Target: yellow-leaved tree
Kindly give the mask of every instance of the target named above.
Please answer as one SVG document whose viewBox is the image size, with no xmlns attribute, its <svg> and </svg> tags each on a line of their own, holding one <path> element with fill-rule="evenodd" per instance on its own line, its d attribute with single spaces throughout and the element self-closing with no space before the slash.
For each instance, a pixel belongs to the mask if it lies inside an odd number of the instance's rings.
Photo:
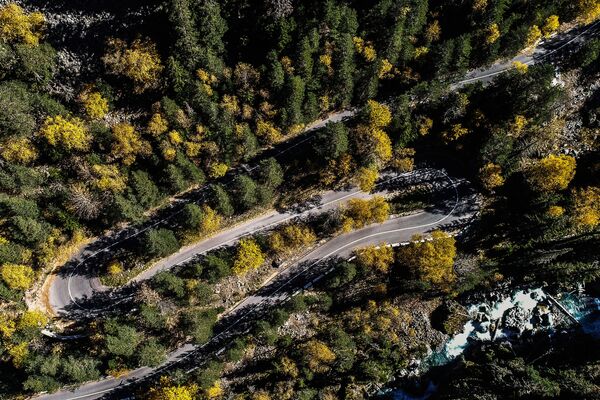
<svg viewBox="0 0 600 400">
<path fill-rule="evenodd" d="M 452 125 L 449 130 L 445 130 L 442 134 L 442 138 L 446 143 L 450 143 L 457 140 L 461 138 L 469 133 L 469 129 L 465 127 L 460 123 Z"/>
<path fill-rule="evenodd" d="M 487 8 L 488 4 L 488 0 L 473 0 L 472 9 L 479 12 L 484 10 Z"/>
<path fill-rule="evenodd" d="M 456 255 L 455 239 L 443 231 L 436 230 L 432 232 L 430 240 L 425 240 L 427 239 L 420 235 L 413 236 L 411 243 L 398 249 L 398 260 L 409 267 L 416 276 L 423 281 L 439 286 L 446 286 L 455 280 L 455 274 L 453 269 L 454 259 Z"/>
<path fill-rule="evenodd" d="M 600 17 L 600 2 L 597 0 L 578 0 L 578 4 L 580 19 L 585 23 L 590 23 L 594 21 Z"/>
<path fill-rule="evenodd" d="M 49 320 L 47 316 L 41 311 L 37 310 L 30 310 L 24 312 L 20 317 L 17 324 L 17 330 L 19 331 L 38 330 L 44 328 L 47 324 Z"/>
<path fill-rule="evenodd" d="M 525 116 L 521 115 L 515 115 L 514 120 L 510 123 L 509 127 L 509 131 L 510 129 L 509 135 L 515 137 L 520 137 L 529 122 Z"/>
<path fill-rule="evenodd" d="M 0 314 L 0 336 L 5 339 L 10 339 L 15 332 L 16 330 L 16 324 L 14 320 L 5 313 L 6 314 Z"/>
<path fill-rule="evenodd" d="M 390 109 L 385 105 L 377 102 L 373 100 L 368 100 L 367 104 L 368 122 L 370 127 L 375 128 L 385 128 L 391 123 L 392 117 Z"/>
<path fill-rule="evenodd" d="M 496 42 L 500 37 L 500 32 L 498 24 L 494 23 L 490 24 L 492 25 L 489 25 L 486 31 L 485 42 L 488 44 L 492 44 Z"/>
<path fill-rule="evenodd" d="M 536 190 L 544 192 L 551 192 L 566 189 L 573 178 L 575 174 L 576 166 L 576 161 L 574 157 L 566 155 L 556 155 L 552 154 L 534 162 L 526 171 L 527 177 L 532 187 Z"/>
<path fill-rule="evenodd" d="M 486 163 L 479 171 L 479 177 L 483 186 L 488 190 L 493 190 L 503 185 L 504 183 L 504 178 L 502 175 L 502 170 L 500 166 L 496 164 L 492 163 Z"/>
<path fill-rule="evenodd" d="M 576 228 L 584 230 L 596 228 L 600 223 L 600 188 L 596 187 L 588 187 L 580 189 L 574 191 L 572 195 L 573 207 L 573 218 Z"/>
<path fill-rule="evenodd" d="M 390 164 L 399 172 L 408 172 L 413 171 L 414 167 L 414 157 L 416 153 L 413 148 L 396 148 L 394 151 L 394 156 Z"/>
<path fill-rule="evenodd" d="M 302 346 L 303 356 L 304 362 L 308 367 L 312 371 L 319 373 L 327 372 L 332 364 L 336 360 L 336 356 L 326 343 L 315 339 L 312 339 Z"/>
<path fill-rule="evenodd" d="M 148 89 L 155 88 L 160 84 L 160 76 L 163 70 L 163 66 L 156 46 L 152 41 L 136 39 L 128 46 L 126 42 L 120 39 L 111 39 L 108 43 L 108 49 L 103 59 L 105 64 L 111 73 L 127 77 L 133 81 L 135 92 L 140 93 Z"/>
<path fill-rule="evenodd" d="M 34 276 L 34 272 L 32 268 L 26 265 L 12 264 L 8 263 L 3 265 L 0 269 L 0 275 L 8 287 L 12 289 L 23 290 L 28 290 L 33 282 Z"/>
<path fill-rule="evenodd" d="M 370 192 L 375 188 L 377 179 L 378 179 L 379 175 L 377 168 L 373 167 L 362 167 L 358 169 L 354 178 L 357 185 L 362 191 L 366 192 Z"/>
<path fill-rule="evenodd" d="M 565 211 L 563 207 L 557 205 L 553 205 L 547 208 L 546 215 L 549 217 L 555 219 L 562 217 Z"/>
<path fill-rule="evenodd" d="M 441 27 L 439 20 L 436 19 L 431 22 L 426 28 L 424 34 L 425 40 L 428 42 L 433 42 L 439 40 L 442 32 Z"/>
<path fill-rule="evenodd" d="M 43 14 L 36 12 L 28 14 L 16 3 L 8 3 L 0 8 L 0 41 L 16 43 L 23 43 L 29 45 L 38 45 L 43 32 L 45 21 Z"/>
<path fill-rule="evenodd" d="M 222 177 L 226 174 L 229 169 L 228 165 L 224 163 L 219 162 L 215 162 L 210 164 L 209 171 L 209 176 L 212 178 L 217 178 Z"/>
<path fill-rule="evenodd" d="M 113 126 L 112 130 L 113 142 L 111 152 L 112 156 L 121 159 L 125 165 L 130 165 L 134 163 L 138 155 L 150 155 L 152 151 L 150 144 L 144 140 L 131 124 L 125 123 L 120 123 Z"/>
<path fill-rule="evenodd" d="M 542 28 L 542 33 L 543 33 L 545 37 L 549 37 L 550 35 L 556 31 L 557 31 L 560 26 L 559 17 L 556 15 L 552 15 L 547 18 L 543 27 Z"/>
<path fill-rule="evenodd" d="M 242 239 L 239 244 L 236 256 L 234 261 L 233 268 L 233 273 L 240 275 L 252 270 L 256 269 L 262 265 L 265 259 L 262 251 L 259 245 L 252 239 Z"/>
<path fill-rule="evenodd" d="M 211 386 L 204 391 L 206 398 L 210 400 L 220 398 L 223 394 L 223 390 L 221 386 L 221 382 L 219 381 L 215 381 L 212 386 Z"/>
<path fill-rule="evenodd" d="M 252 394 L 251 400 L 271 400 L 271 397 L 267 392 L 263 391 L 259 391 Z"/>
<path fill-rule="evenodd" d="M 212 233 L 217 230 L 221 226 L 222 220 L 222 216 L 206 204 L 203 204 L 201 208 L 202 210 L 202 219 L 199 226 L 199 229 L 204 235 Z"/>
<path fill-rule="evenodd" d="M 120 172 L 116 165 L 112 165 L 97 164 L 92 166 L 92 170 L 96 178 L 94 182 L 97 188 L 104 191 L 109 190 L 115 192 L 122 192 L 127 187 L 127 179 Z"/>
<path fill-rule="evenodd" d="M 9 346 L 7 353 L 11 357 L 13 365 L 17 368 L 21 368 L 24 362 L 27 358 L 29 354 L 29 346 L 28 342 L 22 342 L 17 344 Z"/>
<path fill-rule="evenodd" d="M 38 153 L 36 148 L 28 138 L 20 137 L 22 138 L 10 138 L 0 145 L 0 155 L 7 161 L 22 164 L 29 164 L 35 160 L 38 156 Z"/>
<path fill-rule="evenodd" d="M 390 206 L 382 196 L 376 196 L 369 200 L 355 199 L 351 199 L 343 212 L 342 225 L 342 230 L 347 231 L 363 227 L 368 224 L 375 223 L 382 223 L 388 219 L 390 210 Z"/>
<path fill-rule="evenodd" d="M 268 238 L 268 244 L 271 250 L 277 253 L 282 253 L 292 251 L 311 244 L 316 240 L 316 235 L 310 227 L 298 224 L 290 224 L 281 229 L 270 234 Z"/>
<path fill-rule="evenodd" d="M 373 62 L 377 56 L 376 51 L 373 46 L 371 42 L 365 42 L 363 38 L 357 37 L 353 37 L 354 46 L 357 53 L 362 55 L 367 62 Z"/>
<path fill-rule="evenodd" d="M 394 260 L 394 251 L 392 247 L 383 243 L 376 247 L 373 245 L 360 249 L 356 251 L 356 256 L 359 263 L 369 268 L 372 268 L 383 273 L 387 273 Z"/>
<path fill-rule="evenodd" d="M 528 64 L 518 61 L 514 61 L 513 64 L 515 70 L 521 74 L 523 74 L 527 73 L 529 68 Z"/>
<path fill-rule="evenodd" d="M 530 47 L 536 44 L 541 37 L 542 36 L 542 32 L 538 26 L 536 25 L 532 25 L 529 29 L 527 34 L 526 41 L 526 47 Z"/>
<path fill-rule="evenodd" d="M 148 123 L 147 130 L 150 134 L 156 137 L 166 132 L 169 128 L 168 123 L 164 117 L 159 113 L 154 113 Z"/>
<path fill-rule="evenodd" d="M 294 249 L 311 244 L 316 240 L 316 235 L 310 227 L 302 225 L 296 224 L 292 224 L 284 227 L 282 231 L 282 235 L 284 236 L 286 243 L 288 247 Z"/>
<path fill-rule="evenodd" d="M 267 144 L 273 144 L 278 142 L 282 139 L 282 135 L 281 131 L 274 126 L 272 122 L 262 120 L 258 120 L 256 128 L 256 136 L 260 138 Z"/>
<path fill-rule="evenodd" d="M 385 105 L 377 102 L 373 100 L 369 100 L 365 109 L 365 115 L 363 119 L 366 123 L 358 125 L 354 131 L 354 141 L 357 152 L 363 164 L 370 165 L 371 167 L 380 168 L 392 158 L 392 147 L 390 138 L 383 129 L 391 123 L 392 118 L 390 109 Z"/>
<path fill-rule="evenodd" d="M 46 139 L 50 145 L 63 148 L 67 150 L 75 150 L 84 151 L 88 149 L 90 144 L 91 138 L 82 120 L 75 117 L 65 117 L 58 115 L 54 117 L 47 117 L 44 122 L 40 130 L 40 135 Z"/>
<path fill-rule="evenodd" d="M 80 94 L 79 98 L 82 105 L 87 115 L 92 119 L 101 119 L 107 114 L 109 109 L 108 100 L 103 97 L 99 92 L 84 91 Z"/>
<path fill-rule="evenodd" d="M 179 385 L 174 385 L 166 378 L 164 377 L 160 379 L 160 387 L 152 388 L 149 392 L 147 398 L 149 400 L 194 400 L 198 391 L 198 387 L 195 385 L 189 385 L 185 386 Z"/>
<path fill-rule="evenodd" d="M 361 125 L 356 128 L 355 142 L 357 151 L 366 162 L 371 164 L 375 164 L 380 166 L 386 163 L 391 159 L 393 154 L 391 141 L 389 137 L 382 129 L 369 127 L 364 125 Z"/>
</svg>

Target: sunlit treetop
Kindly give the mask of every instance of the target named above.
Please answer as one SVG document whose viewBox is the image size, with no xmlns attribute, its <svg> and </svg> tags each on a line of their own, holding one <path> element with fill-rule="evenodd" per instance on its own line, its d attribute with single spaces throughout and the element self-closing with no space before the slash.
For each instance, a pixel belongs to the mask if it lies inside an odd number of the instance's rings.
<svg viewBox="0 0 600 400">
<path fill-rule="evenodd" d="M 109 108 L 108 101 L 100 93 L 96 92 L 85 91 L 81 94 L 79 98 L 87 115 L 92 119 L 102 119 L 108 112 Z"/>
<path fill-rule="evenodd" d="M 0 267 L 0 276 L 4 282 L 8 287 L 12 289 L 23 290 L 29 289 L 33 281 L 34 276 L 34 272 L 32 268 L 28 266 L 15 264 L 5 264 Z"/>
<path fill-rule="evenodd" d="M 43 14 L 36 12 L 27 14 L 21 7 L 14 3 L 10 3 L 0 8 L 0 41 L 14 43 L 22 43 L 30 45 L 38 45 L 44 28 L 45 20 Z"/>
<path fill-rule="evenodd" d="M 392 119 L 391 113 L 389 107 L 383 104 L 377 102 L 373 100 L 369 100 L 367 104 L 367 108 L 369 121 L 370 126 L 376 128 L 384 128 L 390 124 Z"/>
<path fill-rule="evenodd" d="M 149 41 L 136 40 L 129 46 L 122 39 L 113 39 L 109 41 L 108 49 L 103 59 L 111 73 L 128 77 L 134 82 L 136 92 L 140 93 L 148 89 L 157 87 L 158 86 L 163 68 L 159 54 L 155 44 Z"/>
<path fill-rule="evenodd" d="M 6 161 L 23 164 L 28 164 L 34 161 L 38 156 L 37 150 L 31 141 L 27 138 L 10 138 L 0 145 L 0 154 Z"/>
<path fill-rule="evenodd" d="M 500 37 L 501 34 L 499 29 L 498 24 L 494 23 L 487 27 L 485 40 L 487 44 L 492 44 L 496 42 Z"/>
<path fill-rule="evenodd" d="M 552 154 L 533 163 L 529 168 L 527 172 L 528 178 L 530 183 L 534 189 L 543 192 L 548 192 L 566 189 L 569 184 L 575 175 L 576 165 L 576 161 L 574 157 L 563 155 L 554 155 Z"/>
<path fill-rule="evenodd" d="M 574 191 L 572 195 L 573 207 L 573 218 L 576 228 L 583 230 L 592 229 L 596 227 L 600 224 L 600 188 L 596 187 L 588 187 Z"/>
<path fill-rule="evenodd" d="M 59 116 L 46 118 L 40 130 L 40 135 L 46 139 L 50 145 L 63 148 L 67 150 L 88 150 L 91 139 L 83 122 L 79 118 L 63 117 Z"/>
<path fill-rule="evenodd" d="M 585 23 L 590 23 L 594 21 L 600 17 L 600 2 L 597 0 L 578 0 L 578 4 L 580 15 L 581 20 Z"/>
</svg>

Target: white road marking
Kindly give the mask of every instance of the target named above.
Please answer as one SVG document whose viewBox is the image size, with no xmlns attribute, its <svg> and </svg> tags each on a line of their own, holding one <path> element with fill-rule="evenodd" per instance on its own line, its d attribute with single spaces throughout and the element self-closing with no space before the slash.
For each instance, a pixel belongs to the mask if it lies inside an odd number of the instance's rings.
<svg viewBox="0 0 600 400">
<path fill-rule="evenodd" d="M 390 233 L 411 229 L 417 229 L 434 225 L 448 218 L 454 211 L 458 203 L 458 191 L 453 182 L 454 188 L 456 192 L 457 200 L 450 214 L 446 215 L 438 221 L 428 224 L 424 224 L 419 226 L 413 227 L 402 228 L 385 232 L 376 233 L 354 241 L 347 245 L 340 247 L 337 251 L 341 250 L 352 244 L 370 237 Z M 79 263 L 74 269 L 76 269 L 90 258 L 102 252 L 111 248 L 115 245 L 136 236 L 145 231 L 171 218 L 175 215 L 179 214 L 182 210 L 144 229 L 139 231 L 128 237 L 112 244 L 103 249 L 97 251 Z M 539 58 L 543 58 L 563 48 L 583 35 L 598 24 L 600 21 L 597 21 L 585 30 L 558 48 L 550 52 L 544 54 Z M 474 80 L 479 80 L 506 72 L 509 68 L 458 82 L 456 84 L 468 83 Z M 115 389 L 111 388 L 93 393 L 69 398 L 68 400 L 77 400 L 108 392 Z M 211 341 L 222 335 L 229 330 L 249 313 L 245 313 L 242 317 L 227 329 L 211 339 Z M 71 293 L 70 286 L 70 280 L 73 274 L 72 272 L 69 276 L 68 287 L 69 296 L 74 303 L 77 304 Z M 272 294 L 276 293 L 283 288 L 292 280 L 298 276 L 298 274 L 289 280 L 276 291 Z M 527 62 L 528 65 L 535 63 L 535 58 Z M 300 272 L 303 273 L 308 269 L 306 268 Z M 333 255 L 331 253 L 323 259 Z M 314 262 L 311 266 L 315 265 Z M 304 140 L 310 140 L 308 138 Z M 262 304 L 262 302 L 257 304 Z"/>
</svg>

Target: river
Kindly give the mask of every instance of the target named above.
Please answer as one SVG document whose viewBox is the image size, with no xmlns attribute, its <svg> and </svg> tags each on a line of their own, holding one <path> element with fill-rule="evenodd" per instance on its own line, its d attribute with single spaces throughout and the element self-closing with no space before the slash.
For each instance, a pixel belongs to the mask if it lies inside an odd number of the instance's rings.
<svg viewBox="0 0 600 400">
<path fill-rule="evenodd" d="M 600 339 L 600 299 L 583 294 L 573 293 L 561 293 L 555 297 L 550 295 L 542 288 L 516 290 L 511 294 L 500 298 L 471 305 L 466 308 L 471 319 L 464 324 L 462 331 L 449 338 L 439 351 L 434 351 L 421 362 L 418 369 L 415 373 L 421 375 L 433 367 L 438 367 L 446 365 L 458 357 L 473 343 L 503 340 L 507 341 L 516 340 L 525 332 L 547 331 L 549 335 L 554 332 L 559 321 L 568 321 L 565 315 L 553 301 L 556 301 L 576 319 L 584 332 Z M 437 387 L 433 381 L 424 382 L 420 395 L 414 395 L 400 388 L 395 388 L 385 390 L 381 393 L 395 400 L 425 400 L 435 393 Z"/>
</svg>

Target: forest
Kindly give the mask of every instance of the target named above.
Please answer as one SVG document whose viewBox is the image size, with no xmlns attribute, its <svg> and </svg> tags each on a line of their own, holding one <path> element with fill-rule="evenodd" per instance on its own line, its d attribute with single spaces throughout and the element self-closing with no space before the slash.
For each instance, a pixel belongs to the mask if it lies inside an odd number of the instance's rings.
<svg viewBox="0 0 600 400">
<path fill-rule="evenodd" d="M 137 399 L 362 399 L 371 397 L 465 322 L 447 307 L 500 286 L 544 285 L 557 290 L 572 290 L 579 283 L 598 296 L 600 273 L 598 241 L 600 232 L 600 38 L 585 34 L 600 19 L 598 0 L 325 0 L 242 0 L 60 1 L 53 4 L 38 1 L 0 1 L 0 399 L 10 399 L 72 387 L 107 376 L 121 377 L 142 366 L 159 367 L 186 342 L 212 349 L 199 365 L 179 365 L 132 386 Z M 252 314 L 241 331 L 226 337 L 223 352 L 215 353 L 225 334 L 231 308 L 263 289 L 263 282 L 325 243 L 393 219 L 433 208 L 438 182 L 417 184 L 410 190 L 389 183 L 389 176 L 417 174 L 423 168 L 439 168 L 472 183 L 479 209 L 467 228 L 432 229 L 395 248 L 382 243 L 354 248 L 351 257 L 332 257 L 319 266 L 328 273 L 295 297 Z M 599 355 L 585 352 L 598 342 L 578 332 L 547 347 L 507 349 L 494 343 L 477 346 L 458 360 L 436 393 L 437 398 L 462 399 L 477 391 L 484 398 L 598 398 L 600 391 Z M 90 253 L 96 258 L 85 264 L 104 287 L 126 295 L 127 301 L 98 314 L 68 309 L 70 316 L 52 312 L 51 287 L 62 271 L 85 262 Z M 160 271 L 161 266 L 191 248 L 266 216 L 297 212 L 297 216 L 197 254 Z M 351 188 L 372 195 L 309 214 L 322 195 Z M 577 29 L 582 38 L 552 47 L 547 58 L 536 58 L 538 47 Z M 473 73 L 503 62 L 509 66 L 489 80 L 469 80 Z M 50 331 L 77 338 L 72 342 L 47 335 Z M 441 309 L 446 309 L 443 323 L 435 320 Z M 99 302 L 112 302 L 110 295 L 101 294 Z"/>
</svg>

